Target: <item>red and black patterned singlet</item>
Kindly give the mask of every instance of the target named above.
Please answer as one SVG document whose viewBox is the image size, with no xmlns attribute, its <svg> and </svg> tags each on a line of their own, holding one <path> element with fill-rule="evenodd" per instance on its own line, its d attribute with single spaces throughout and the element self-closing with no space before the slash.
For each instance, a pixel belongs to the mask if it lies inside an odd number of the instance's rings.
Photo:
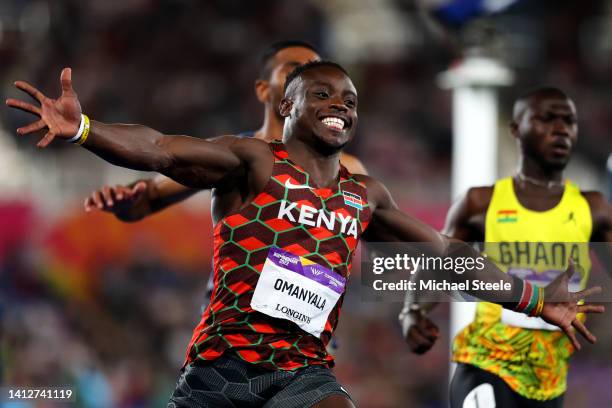
<svg viewBox="0 0 612 408">
<path fill-rule="evenodd" d="M 293 321 L 268 316 L 251 308 L 251 300 L 270 249 L 276 247 L 306 259 L 331 270 L 345 278 L 349 277 L 352 260 L 359 238 L 369 223 L 371 214 L 367 201 L 366 187 L 341 166 L 337 188 L 319 189 L 312 187 L 309 174 L 290 160 L 282 142 L 271 142 L 270 146 L 275 160 L 272 174 L 263 191 L 246 207 L 221 219 L 214 228 L 214 289 L 210 303 L 194 331 L 187 352 L 186 364 L 198 359 L 214 360 L 230 348 L 245 361 L 271 369 L 292 370 L 313 364 L 333 366 L 333 358 L 326 352 L 326 347 L 337 324 L 344 293 L 330 313 L 319 338 L 303 330 Z M 317 221 L 317 215 L 325 217 Z"/>
</svg>

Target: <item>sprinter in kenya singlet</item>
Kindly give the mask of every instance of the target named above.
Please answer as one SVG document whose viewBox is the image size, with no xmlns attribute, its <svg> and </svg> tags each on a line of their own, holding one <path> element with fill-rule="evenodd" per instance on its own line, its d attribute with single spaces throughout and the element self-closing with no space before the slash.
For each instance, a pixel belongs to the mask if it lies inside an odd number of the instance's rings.
<svg viewBox="0 0 612 408">
<path fill-rule="evenodd" d="M 333 366 L 333 359 L 326 351 L 326 347 L 337 324 L 353 256 L 360 237 L 366 228 L 371 216 L 368 204 L 365 185 L 359 182 L 341 165 L 337 184 L 330 188 L 316 188 L 311 184 L 310 175 L 289 159 L 282 142 L 270 142 L 275 161 L 271 177 L 262 192 L 250 203 L 243 208 L 221 219 L 214 228 L 214 289 L 210 303 L 194 331 L 187 353 L 186 364 L 198 360 L 215 360 L 229 349 L 246 361 L 269 369 L 292 370 L 314 364 Z"/>
</svg>

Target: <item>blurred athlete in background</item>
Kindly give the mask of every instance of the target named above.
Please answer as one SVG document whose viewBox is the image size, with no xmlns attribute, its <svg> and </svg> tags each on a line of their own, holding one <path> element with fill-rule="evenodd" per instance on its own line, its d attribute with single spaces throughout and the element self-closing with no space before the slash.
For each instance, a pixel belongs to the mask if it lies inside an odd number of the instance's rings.
<svg viewBox="0 0 612 408">
<path fill-rule="evenodd" d="M 562 243 L 566 254 L 572 254 L 580 268 L 570 283 L 573 290 L 584 288 L 588 279 L 590 264 L 588 242 L 612 242 L 612 208 L 602 193 L 591 191 L 583 192 L 573 183 L 564 179 L 563 174 L 577 140 L 578 130 L 575 103 L 562 91 L 555 88 L 539 88 L 525 94 L 515 102 L 510 129 L 520 146 L 520 163 L 517 175 L 497 181 L 493 186 L 472 188 L 449 211 L 444 232 L 451 236 L 469 242 L 485 242 L 485 252 L 501 269 L 541 285 L 547 284 L 566 268 L 567 256 L 553 260 L 550 243 Z M 574 349 L 567 336 L 542 320 L 520 315 L 490 303 L 480 302 L 473 322 L 456 337 L 452 345 L 452 360 L 458 363 L 451 386 L 451 408 L 484 406 L 557 408 L 562 406 L 566 383 L 569 358 Z M 439 335 L 438 327 L 425 316 L 435 303 L 410 304 L 402 315 L 406 339 L 413 352 L 424 353 L 432 347 Z"/>
</svg>

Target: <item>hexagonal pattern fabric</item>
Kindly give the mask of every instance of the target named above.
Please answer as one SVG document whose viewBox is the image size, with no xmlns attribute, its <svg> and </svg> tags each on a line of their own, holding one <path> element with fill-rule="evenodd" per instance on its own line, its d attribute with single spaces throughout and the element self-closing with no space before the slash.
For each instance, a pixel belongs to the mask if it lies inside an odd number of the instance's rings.
<svg viewBox="0 0 612 408">
<path fill-rule="evenodd" d="M 331 269 L 345 277 L 349 276 L 351 263 L 359 238 L 366 228 L 371 216 L 364 183 L 357 181 L 342 165 L 336 188 L 317 188 L 312 185 L 310 175 L 290 160 L 282 142 L 271 142 L 270 146 L 275 158 L 272 176 L 263 191 L 246 207 L 220 220 L 214 228 L 214 289 L 210 303 L 194 331 L 187 353 L 187 363 L 196 359 L 215 360 L 229 348 L 246 361 L 277 370 L 293 370 L 313 364 L 333 366 L 333 359 L 325 349 L 337 324 L 343 294 L 330 314 L 321 337 L 317 338 L 302 330 L 290 320 L 273 318 L 252 309 L 250 303 L 270 247 L 275 246 Z"/>
</svg>

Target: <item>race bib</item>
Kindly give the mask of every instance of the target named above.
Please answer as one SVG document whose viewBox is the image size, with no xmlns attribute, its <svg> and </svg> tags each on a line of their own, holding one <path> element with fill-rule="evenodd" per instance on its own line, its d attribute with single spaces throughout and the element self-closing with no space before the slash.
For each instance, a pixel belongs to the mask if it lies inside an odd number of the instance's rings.
<svg viewBox="0 0 612 408">
<path fill-rule="evenodd" d="M 313 262 L 276 247 L 271 247 L 261 273 L 251 301 L 251 308 L 269 316 L 289 320 L 295 323 L 303 330 L 317 337 L 322 333 L 330 313 L 345 290 L 346 279 L 337 273 Z"/>
<path fill-rule="evenodd" d="M 532 329 L 555 331 L 561 328 L 550 324 L 538 317 L 532 317 L 525 314 L 516 312 L 506 309 L 502 309 L 501 322 L 511 326 Z M 544 287 L 554 280 L 563 271 L 553 270 L 545 271 L 541 273 L 537 273 L 531 269 L 523 268 L 508 269 L 508 273 L 512 275 L 528 281 L 535 286 Z M 570 280 L 569 287 L 570 292 L 580 291 L 580 274 L 575 273 Z"/>
</svg>

